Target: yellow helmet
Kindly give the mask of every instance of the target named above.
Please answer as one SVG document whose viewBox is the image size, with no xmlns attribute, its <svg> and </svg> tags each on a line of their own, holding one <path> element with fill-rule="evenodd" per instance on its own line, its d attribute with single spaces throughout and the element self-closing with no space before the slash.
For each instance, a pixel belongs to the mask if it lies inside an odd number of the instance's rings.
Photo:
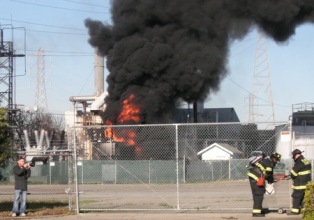
<svg viewBox="0 0 314 220">
<path fill-rule="evenodd" d="M 279 162 L 281 158 L 281 154 L 280 154 L 276 152 L 272 153 L 270 157 L 275 158 L 276 158 Z"/>
</svg>

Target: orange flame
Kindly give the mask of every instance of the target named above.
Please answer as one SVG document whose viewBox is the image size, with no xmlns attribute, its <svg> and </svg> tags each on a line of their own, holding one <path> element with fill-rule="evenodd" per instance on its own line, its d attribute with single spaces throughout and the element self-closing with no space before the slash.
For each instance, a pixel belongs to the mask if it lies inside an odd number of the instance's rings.
<svg viewBox="0 0 314 220">
<path fill-rule="evenodd" d="M 127 99 L 123 101 L 123 105 L 122 110 L 118 117 L 117 121 L 120 123 L 133 121 L 135 122 L 139 122 L 140 120 L 140 109 L 136 104 L 132 103 L 136 95 L 132 94 L 127 98 Z M 137 146 L 135 141 L 136 135 L 137 134 L 133 131 L 127 130 L 116 131 L 118 130 L 113 131 L 112 127 L 108 127 L 104 132 L 104 136 L 113 140 L 117 142 L 122 142 L 126 143 L 130 146 L 131 146 L 135 147 L 135 151 L 137 155 L 141 152 L 141 147 Z M 106 119 L 105 124 L 108 125 L 112 125 L 112 122 Z"/>
<path fill-rule="evenodd" d="M 121 123 L 129 121 L 139 122 L 140 120 L 140 115 L 139 117 L 140 109 L 136 104 L 132 103 L 136 95 L 132 94 L 127 99 L 123 101 L 123 105 L 122 110 L 118 117 L 118 122 Z"/>
</svg>

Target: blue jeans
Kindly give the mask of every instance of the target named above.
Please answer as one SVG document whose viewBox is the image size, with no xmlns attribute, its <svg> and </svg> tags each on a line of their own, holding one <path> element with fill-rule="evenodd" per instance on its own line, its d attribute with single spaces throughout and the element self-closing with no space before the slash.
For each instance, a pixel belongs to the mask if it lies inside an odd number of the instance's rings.
<svg viewBox="0 0 314 220">
<path fill-rule="evenodd" d="M 26 211 L 26 201 L 27 191 L 19 190 L 14 190 L 14 199 L 13 208 L 12 212 L 15 213 L 25 213 Z M 20 202 L 20 206 L 19 208 L 19 204 Z"/>
</svg>

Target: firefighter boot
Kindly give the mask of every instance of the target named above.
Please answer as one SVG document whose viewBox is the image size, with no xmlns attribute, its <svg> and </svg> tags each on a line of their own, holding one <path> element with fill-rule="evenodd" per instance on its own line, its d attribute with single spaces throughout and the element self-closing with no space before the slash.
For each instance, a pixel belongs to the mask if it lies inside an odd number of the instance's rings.
<svg viewBox="0 0 314 220">
<path fill-rule="evenodd" d="M 261 213 L 254 213 L 253 212 L 252 217 L 265 217 L 265 214 Z"/>
<path fill-rule="evenodd" d="M 299 213 L 293 212 L 289 211 L 291 212 L 287 212 L 287 215 L 299 215 Z"/>
</svg>

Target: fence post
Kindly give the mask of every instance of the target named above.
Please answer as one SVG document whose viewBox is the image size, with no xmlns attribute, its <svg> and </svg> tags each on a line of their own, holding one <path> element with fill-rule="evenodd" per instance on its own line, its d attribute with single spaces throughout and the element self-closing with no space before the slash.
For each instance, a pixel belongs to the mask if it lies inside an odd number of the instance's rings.
<svg viewBox="0 0 314 220">
<path fill-rule="evenodd" d="M 117 184 L 117 160 L 115 158 L 115 184 Z"/>
<path fill-rule="evenodd" d="M 76 129 L 74 126 L 74 139 L 73 137 L 74 142 L 73 146 L 74 148 L 74 152 L 73 150 L 74 156 L 74 177 L 76 192 L 75 191 L 76 199 L 76 213 L 79 214 L 79 193 L 78 180 L 77 163 L 77 157 L 76 140 Z"/>
<path fill-rule="evenodd" d="M 231 178 L 231 159 L 229 158 L 228 168 L 229 174 L 229 181 Z"/>
<path fill-rule="evenodd" d="M 185 157 L 185 153 L 183 156 L 183 183 L 186 183 L 186 178 L 185 174 L 186 172 L 186 162 L 184 161 L 186 161 Z"/>
<path fill-rule="evenodd" d="M 176 155 L 176 171 L 177 187 L 177 207 L 178 211 L 180 209 L 179 194 L 179 160 L 178 143 L 178 124 L 176 124 L 175 127 L 175 139 Z"/>
<path fill-rule="evenodd" d="M 51 165 L 52 165 L 50 160 L 49 163 L 49 183 L 51 186 Z"/>
<path fill-rule="evenodd" d="M 149 166 L 148 169 L 148 175 L 149 185 L 151 182 L 151 159 L 153 158 L 150 158 L 148 162 L 149 162 L 148 165 Z"/>
</svg>

